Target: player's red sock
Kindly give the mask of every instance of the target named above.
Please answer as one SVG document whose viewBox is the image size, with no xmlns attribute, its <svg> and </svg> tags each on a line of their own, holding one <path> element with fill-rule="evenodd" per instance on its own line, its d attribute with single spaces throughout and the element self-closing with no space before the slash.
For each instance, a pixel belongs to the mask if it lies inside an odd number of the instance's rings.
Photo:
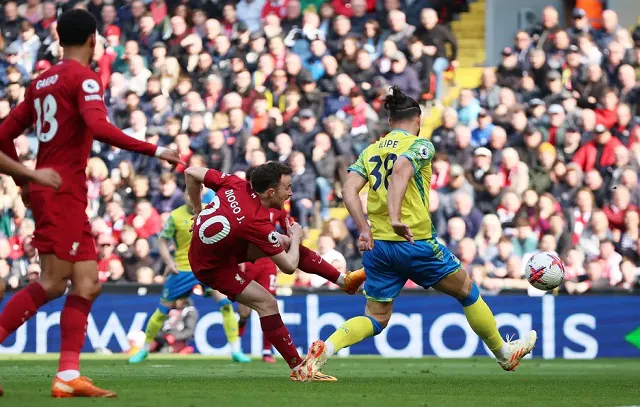
<svg viewBox="0 0 640 407">
<path fill-rule="evenodd" d="M 317 253 L 309 249 L 304 246 L 300 245 L 299 250 L 300 254 L 298 268 L 303 271 L 310 274 L 315 274 L 320 276 L 331 282 L 336 283 L 341 274 L 337 269 L 327 262 Z"/>
<path fill-rule="evenodd" d="M 263 355 L 271 355 L 272 353 L 272 346 L 268 339 L 266 335 L 263 335 Z"/>
<path fill-rule="evenodd" d="M 275 314 L 260 318 L 261 326 L 263 331 L 263 335 L 268 339 L 283 357 L 291 368 L 299 365 L 302 361 L 291 338 L 288 330 L 283 323 L 280 314 Z"/>
<path fill-rule="evenodd" d="M 59 372 L 70 370 L 79 370 L 79 363 L 80 353 L 84 343 L 88 316 L 92 305 L 92 301 L 77 295 L 68 295 L 63 308 L 60 319 L 61 345 L 59 364 Z"/>
<path fill-rule="evenodd" d="M 0 315 L 0 343 L 2 343 L 9 335 L 15 331 L 25 322 L 34 315 L 41 306 L 48 302 L 47 294 L 42 286 L 39 282 L 33 282 L 12 296 L 5 306 L 3 311 Z"/>
</svg>

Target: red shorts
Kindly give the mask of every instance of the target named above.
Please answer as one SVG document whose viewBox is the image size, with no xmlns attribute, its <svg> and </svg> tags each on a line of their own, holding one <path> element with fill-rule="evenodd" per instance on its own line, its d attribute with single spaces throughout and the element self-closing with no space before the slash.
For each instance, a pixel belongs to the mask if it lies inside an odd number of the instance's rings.
<svg viewBox="0 0 640 407">
<path fill-rule="evenodd" d="M 229 263 L 226 265 L 220 265 L 213 269 L 207 270 L 193 271 L 196 278 L 206 286 L 216 290 L 225 295 L 231 300 L 235 300 L 235 296 L 236 296 L 243 292 L 246 287 L 251 281 L 243 271 L 241 271 L 237 263 Z"/>
<path fill-rule="evenodd" d="M 269 258 L 263 258 L 251 263 L 249 262 L 245 263 L 245 272 L 249 279 L 254 280 L 267 290 L 273 295 L 276 295 L 277 283 L 277 269 L 275 263 Z"/>
<path fill-rule="evenodd" d="M 54 254 L 57 258 L 71 262 L 97 260 L 97 254 L 94 237 L 92 236 L 90 224 L 86 214 L 86 203 L 67 193 L 55 193 L 47 191 L 31 191 L 30 204 L 36 225 L 32 245 L 38 250 L 39 254 Z"/>
</svg>

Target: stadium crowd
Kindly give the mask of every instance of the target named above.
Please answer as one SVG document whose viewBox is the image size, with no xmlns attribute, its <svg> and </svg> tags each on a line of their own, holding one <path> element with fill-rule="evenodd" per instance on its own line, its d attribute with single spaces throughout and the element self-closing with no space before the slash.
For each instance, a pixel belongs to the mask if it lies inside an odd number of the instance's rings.
<svg viewBox="0 0 640 407">
<path fill-rule="evenodd" d="M 290 214 L 305 228 L 322 227 L 316 248 L 323 257 L 343 270 L 359 267 L 361 256 L 353 246 L 358 233 L 353 220 L 330 219 L 330 208 L 341 204 L 340 188 L 349 165 L 368 144 L 388 132 L 382 100 L 391 85 L 437 109 L 446 91 L 444 73 L 458 68 L 456 40 L 446 24 L 469 5 L 463 0 L 383 0 L 247 0 L 231 2 L 196 0 L 55 0 L 5 1 L 0 27 L 0 121 L 19 102 L 28 83 L 62 57 L 55 30 L 57 13 L 72 7 L 86 7 L 99 21 L 100 40 L 94 59 L 101 76 L 110 120 L 132 137 L 177 149 L 188 165 L 205 166 L 242 176 L 247 168 L 273 159 L 289 163 L 294 171 Z M 523 276 L 526 259 L 537 250 L 558 252 L 567 263 L 564 290 L 574 295 L 603 288 L 625 290 L 637 289 L 640 260 L 639 225 L 640 187 L 637 183 L 640 159 L 640 27 L 632 33 L 619 25 L 615 11 L 605 10 L 600 28 L 592 28 L 584 10 L 574 8 L 568 25 L 559 21 L 557 9 L 546 7 L 535 30 L 515 32 L 514 45 L 502 50 L 500 66 L 486 68 L 477 89 L 463 89 L 454 104 L 443 109 L 441 125 L 430 134 L 436 149 L 429 207 L 440 237 L 457 256 L 479 285 L 489 292 L 529 287 Z M 164 269 L 157 251 L 157 238 L 170 211 L 183 204 L 184 167 L 173 169 L 155 160 L 95 143 L 88 167 L 89 214 L 96 239 L 101 281 L 112 283 L 162 284 Z M 13 289 L 38 276 L 40 270 L 30 240 L 35 226 L 16 186 L 9 177 L 2 176 L 0 206 L 0 275 Z M 25 164 L 34 166 L 38 142 L 31 133 L 14 140 L 18 155 Z M 297 286 L 318 286 L 323 282 L 297 278 Z"/>
</svg>

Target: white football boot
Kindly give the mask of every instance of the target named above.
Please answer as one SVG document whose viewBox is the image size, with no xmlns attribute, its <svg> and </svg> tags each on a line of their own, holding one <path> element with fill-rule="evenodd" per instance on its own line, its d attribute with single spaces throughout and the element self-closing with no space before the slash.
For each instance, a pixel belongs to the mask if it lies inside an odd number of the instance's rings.
<svg viewBox="0 0 640 407">
<path fill-rule="evenodd" d="M 537 339 L 537 334 L 535 330 L 531 330 L 525 337 L 511 342 L 508 336 L 507 341 L 503 346 L 505 347 L 504 352 L 504 358 L 497 359 L 499 364 L 505 371 L 514 371 L 519 365 L 521 360 L 532 351 L 535 346 Z"/>
</svg>

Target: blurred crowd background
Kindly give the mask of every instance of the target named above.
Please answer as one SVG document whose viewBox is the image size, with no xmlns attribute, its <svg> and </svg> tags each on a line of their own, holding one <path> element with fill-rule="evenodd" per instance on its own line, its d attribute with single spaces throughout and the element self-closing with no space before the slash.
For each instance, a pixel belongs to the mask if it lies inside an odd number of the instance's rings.
<svg viewBox="0 0 640 407">
<path fill-rule="evenodd" d="M 628 291 L 638 287 L 640 259 L 639 227 L 640 99 L 640 27 L 621 27 L 615 11 L 568 2 L 562 22 L 555 7 L 545 7 L 534 26 L 513 33 L 513 45 L 502 49 L 498 67 L 469 62 L 476 33 L 464 19 L 479 15 L 484 29 L 485 0 L 247 0 L 225 2 L 220 0 L 30 0 L 4 2 L 0 24 L 0 121 L 24 96 L 25 86 L 62 57 L 54 22 L 58 13 L 71 8 L 84 7 L 98 19 L 100 36 L 93 64 L 101 75 L 110 121 L 132 137 L 177 149 L 188 165 L 205 166 L 244 177 L 246 169 L 273 159 L 289 163 L 293 169 L 293 198 L 286 210 L 306 229 L 306 243 L 342 271 L 361 266 L 361 255 L 353 244 L 359 232 L 341 203 L 341 187 L 347 168 L 366 146 L 389 131 L 382 102 L 389 86 L 396 85 L 424 105 L 425 124 L 420 136 L 430 137 L 436 148 L 429 207 L 440 238 L 458 257 L 477 283 L 488 292 L 529 287 L 523 276 L 526 259 L 537 250 L 558 252 L 566 263 L 566 282 L 561 291 L 576 294 L 606 289 Z M 173 169 L 153 159 L 95 143 L 88 166 L 89 214 L 98 252 L 100 276 L 105 284 L 162 284 L 165 271 L 157 250 L 158 235 L 171 210 L 183 204 L 184 168 Z M 0 186 L 0 276 L 14 289 L 39 276 L 37 255 L 30 244 L 34 223 L 10 177 L 2 176 Z M 35 165 L 38 145 L 31 132 L 14 140 L 18 155 L 25 165 Z M 281 277 L 280 286 L 320 287 L 325 283 L 298 273 L 293 278 Z"/>
</svg>

